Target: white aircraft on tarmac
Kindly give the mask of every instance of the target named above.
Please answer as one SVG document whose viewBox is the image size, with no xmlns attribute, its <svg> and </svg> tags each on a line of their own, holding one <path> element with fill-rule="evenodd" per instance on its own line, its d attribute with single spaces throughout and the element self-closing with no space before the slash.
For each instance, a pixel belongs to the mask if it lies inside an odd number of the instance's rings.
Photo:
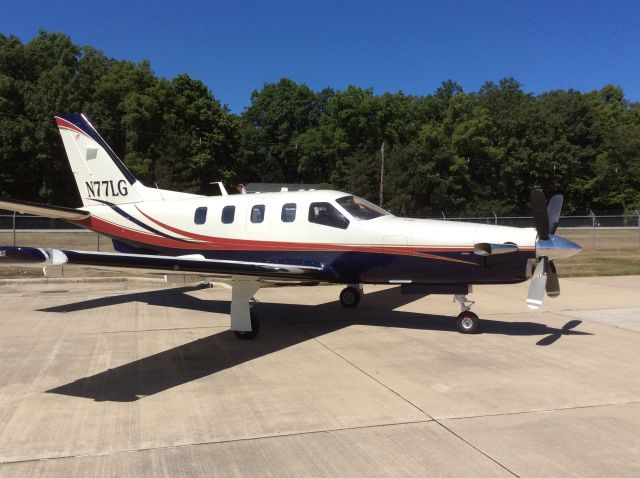
<svg viewBox="0 0 640 478">
<path fill-rule="evenodd" d="M 84 206 L 76 209 L 44 205 L 14 200 L 0 200 L 0 208 L 64 220 L 110 237 L 117 252 L 113 253 L 28 247 L 0 247 L 0 265 L 42 266 L 47 276 L 59 276 L 61 268 L 71 266 L 148 272 L 166 274 L 168 282 L 176 283 L 179 279 L 228 282 L 232 287 L 231 328 L 239 338 L 252 339 L 258 334 L 259 321 L 250 308 L 250 301 L 261 286 L 273 281 L 316 282 L 347 284 L 339 296 L 343 307 L 357 307 L 363 293 L 363 284 L 399 284 L 403 293 L 452 294 L 462 309 L 456 320 L 461 333 L 475 333 L 480 325 L 479 318 L 470 309 L 473 302 L 466 299 L 474 284 L 508 284 L 532 279 L 527 300 L 529 308 L 540 308 L 545 292 L 552 298 L 560 293 L 554 260 L 569 257 L 581 251 L 580 245 L 555 235 L 560 215 L 563 196 L 555 195 L 547 205 L 542 191 L 533 190 L 531 198 L 536 228 L 520 228 L 435 220 L 399 218 L 361 198 L 346 193 L 327 190 L 228 195 L 221 184 L 222 195 L 210 197 L 151 188 L 142 185 L 125 166 L 83 114 L 55 117 Z"/>
</svg>

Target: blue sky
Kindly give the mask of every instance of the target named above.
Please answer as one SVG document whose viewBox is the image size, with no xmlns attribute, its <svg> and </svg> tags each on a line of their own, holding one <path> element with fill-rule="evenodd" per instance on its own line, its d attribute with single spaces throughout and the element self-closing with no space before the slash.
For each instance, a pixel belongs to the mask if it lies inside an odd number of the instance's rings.
<svg viewBox="0 0 640 478">
<path fill-rule="evenodd" d="M 422 96 L 434 92 L 441 82 L 450 78 L 460 83 L 466 91 L 476 90 L 486 81 L 512 76 L 524 84 L 524 90 L 536 93 L 556 89 L 594 90 L 611 83 L 622 87 L 630 101 L 640 101 L 640 1 L 465 1 L 448 2 L 408 1 L 279 1 L 265 2 L 225 1 L 120 1 L 99 2 L 0 0 L 0 32 L 29 41 L 41 29 L 68 34 L 76 44 L 94 46 L 113 58 L 137 61 L 148 59 L 156 74 L 170 78 L 184 72 L 205 82 L 219 100 L 239 114 L 249 103 L 251 91 L 286 76 L 316 89 L 328 86 L 341 90 L 350 84 L 374 88 L 376 93 L 401 91 Z"/>
</svg>

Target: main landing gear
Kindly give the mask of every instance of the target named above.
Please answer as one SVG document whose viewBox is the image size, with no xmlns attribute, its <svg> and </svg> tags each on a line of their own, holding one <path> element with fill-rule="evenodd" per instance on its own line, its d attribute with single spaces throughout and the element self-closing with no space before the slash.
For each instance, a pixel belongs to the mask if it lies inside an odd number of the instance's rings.
<svg viewBox="0 0 640 478">
<path fill-rule="evenodd" d="M 259 281 L 249 280 L 237 280 L 232 283 L 231 320 L 231 330 L 235 333 L 236 337 L 242 340 L 252 340 L 257 336 L 260 328 L 259 320 L 255 314 L 250 308 L 255 301 L 253 297 L 262 285 Z"/>
<path fill-rule="evenodd" d="M 477 333 L 480 325 L 480 319 L 476 314 L 470 311 L 471 306 L 475 303 L 472 301 L 468 300 L 465 294 L 454 294 L 454 302 L 459 302 L 461 307 L 461 311 L 456 320 L 456 324 L 457 328 L 460 333 L 469 334 Z"/>
<path fill-rule="evenodd" d="M 339 300 L 343 307 L 348 308 L 353 308 L 357 307 L 360 301 L 363 294 L 363 288 L 362 284 L 352 284 L 342 290 L 339 296 Z"/>
<path fill-rule="evenodd" d="M 251 330 L 249 331 L 242 331 L 234 330 L 234 333 L 238 339 L 245 340 L 252 340 L 257 336 L 260 329 L 260 323 L 257 317 L 254 312 L 250 310 Z"/>
</svg>

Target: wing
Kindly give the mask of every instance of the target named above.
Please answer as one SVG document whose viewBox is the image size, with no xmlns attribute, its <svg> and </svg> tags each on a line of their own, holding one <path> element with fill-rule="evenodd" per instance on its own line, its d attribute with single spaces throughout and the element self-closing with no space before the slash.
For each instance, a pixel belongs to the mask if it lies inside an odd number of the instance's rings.
<svg viewBox="0 0 640 478">
<path fill-rule="evenodd" d="M 168 256 L 80 251 L 72 250 L 6 246 L 0 248 L 0 265 L 7 266 L 45 267 L 52 266 L 73 266 L 97 269 L 166 274 L 191 274 L 226 279 L 238 276 L 252 277 L 261 280 L 275 279 L 279 280 L 332 282 L 338 279 L 335 269 L 323 264 L 310 262 L 287 264 L 208 259 L 201 255 L 177 256 Z"/>
<path fill-rule="evenodd" d="M 23 201 L 8 199 L 0 199 L 0 209 L 3 209 L 20 213 L 34 214 L 40 216 L 48 218 L 68 220 L 78 220 L 85 219 L 91 216 L 91 213 L 80 209 L 76 209 L 57 206 L 53 206 Z"/>
</svg>

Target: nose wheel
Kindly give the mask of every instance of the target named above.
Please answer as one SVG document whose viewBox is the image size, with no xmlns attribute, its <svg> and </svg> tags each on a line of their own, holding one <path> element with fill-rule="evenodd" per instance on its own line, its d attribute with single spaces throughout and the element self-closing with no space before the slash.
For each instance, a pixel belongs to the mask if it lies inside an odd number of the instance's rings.
<svg viewBox="0 0 640 478">
<path fill-rule="evenodd" d="M 457 328 L 460 333 L 468 334 L 472 334 L 477 332 L 480 324 L 480 320 L 478 316 L 474 313 L 468 310 L 460 313 L 456 320 L 456 324 Z"/>
<path fill-rule="evenodd" d="M 470 311 L 470 309 L 474 302 L 467 299 L 466 295 L 462 294 L 456 294 L 454 297 L 454 302 L 458 302 L 461 308 L 461 312 L 456 319 L 456 324 L 457 328 L 460 333 L 469 334 L 477 333 L 480 325 L 480 319 L 476 314 Z"/>
</svg>

